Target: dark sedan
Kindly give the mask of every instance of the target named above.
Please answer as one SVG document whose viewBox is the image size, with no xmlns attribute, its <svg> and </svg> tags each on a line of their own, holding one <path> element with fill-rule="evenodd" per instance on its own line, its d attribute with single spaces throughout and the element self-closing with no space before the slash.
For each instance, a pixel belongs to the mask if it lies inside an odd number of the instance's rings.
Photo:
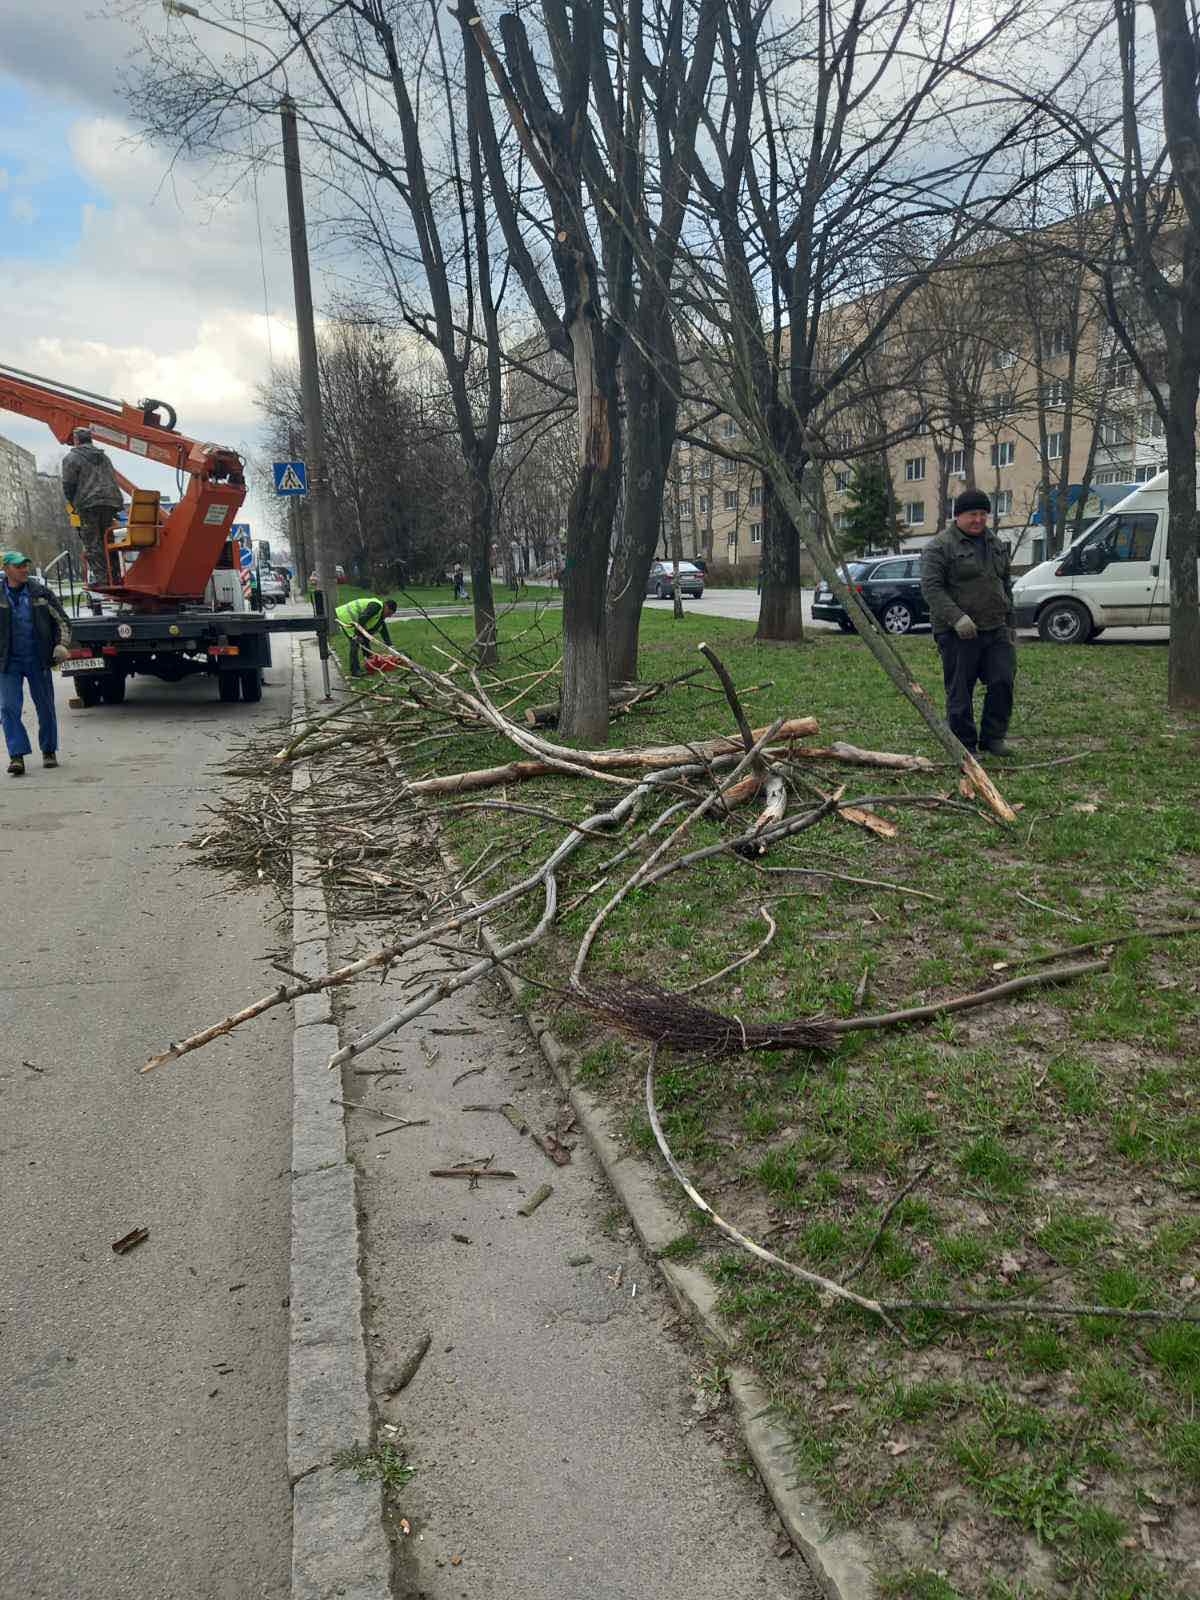
<svg viewBox="0 0 1200 1600">
<path fill-rule="evenodd" d="M 675 562 L 656 560 L 651 565 L 645 595 L 661 599 L 673 599 L 675 576 Z M 685 560 L 678 563 L 678 583 L 681 594 L 697 598 L 702 597 L 704 592 L 704 575 L 694 563 Z"/>
<path fill-rule="evenodd" d="M 887 632 L 897 635 L 908 633 L 913 627 L 929 623 L 928 611 L 920 589 L 920 555 L 869 558 L 849 563 L 844 570 L 845 580 L 855 588 L 863 602 Z M 814 619 L 836 622 L 843 631 L 852 631 L 852 622 L 840 601 L 823 582 L 815 592 L 812 613 Z"/>
</svg>

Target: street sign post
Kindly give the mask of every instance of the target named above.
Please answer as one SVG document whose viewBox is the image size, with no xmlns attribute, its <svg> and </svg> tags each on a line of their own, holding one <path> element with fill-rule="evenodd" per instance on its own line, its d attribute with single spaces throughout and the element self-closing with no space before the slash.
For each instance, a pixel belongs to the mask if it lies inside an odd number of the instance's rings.
<svg viewBox="0 0 1200 1600">
<path fill-rule="evenodd" d="M 306 463 L 302 461 L 273 462 L 274 493 L 281 496 L 308 494 L 308 476 Z"/>
</svg>

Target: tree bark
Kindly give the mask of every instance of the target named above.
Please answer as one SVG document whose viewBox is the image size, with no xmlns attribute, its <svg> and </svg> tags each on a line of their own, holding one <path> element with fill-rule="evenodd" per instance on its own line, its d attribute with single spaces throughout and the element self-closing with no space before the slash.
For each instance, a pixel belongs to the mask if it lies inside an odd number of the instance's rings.
<svg viewBox="0 0 1200 1600">
<path fill-rule="evenodd" d="M 475 632 L 475 654 L 482 665 L 496 664 L 498 657 L 496 619 L 491 576 L 491 551 L 494 523 L 494 498 L 490 469 L 485 465 L 482 470 L 472 470 L 469 487 L 469 545 Z"/>
<path fill-rule="evenodd" d="M 1167 429 L 1169 534 L 1167 552 L 1171 587 L 1168 677 L 1168 705 L 1172 710 L 1200 710 L 1200 599 L 1197 564 L 1200 549 L 1200 515 L 1197 510 L 1196 444 L 1194 426 L 1198 396 L 1198 372 L 1195 364 L 1178 360 L 1171 364 L 1171 399 Z"/>
<path fill-rule="evenodd" d="M 648 342 L 643 318 L 639 318 L 638 338 L 627 337 L 622 346 L 621 363 L 627 424 L 624 516 L 609 578 L 607 627 L 610 671 L 616 681 L 632 681 L 637 678 L 639 626 L 649 571 L 657 544 L 667 470 L 676 428 L 678 405 L 668 374 L 678 375 L 673 333 L 656 304 L 649 309 L 659 324 Z"/>
<path fill-rule="evenodd" d="M 803 640 L 803 618 L 800 561 L 801 543 L 799 531 L 780 498 L 770 475 L 764 475 L 763 506 L 762 586 L 759 617 L 755 636 L 758 641 L 797 642 Z M 780 426 L 779 454 L 791 468 L 796 451 L 786 435 L 791 431 L 786 425 Z M 801 455 L 796 471 L 796 483 L 800 482 L 806 463 Z M 798 509 L 802 504 L 798 491 L 794 502 Z"/>
</svg>

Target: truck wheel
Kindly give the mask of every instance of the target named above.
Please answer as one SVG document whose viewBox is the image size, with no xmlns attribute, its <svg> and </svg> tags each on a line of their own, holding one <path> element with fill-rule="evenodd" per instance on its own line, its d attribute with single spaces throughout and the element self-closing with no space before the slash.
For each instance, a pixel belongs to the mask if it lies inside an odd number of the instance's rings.
<svg viewBox="0 0 1200 1600">
<path fill-rule="evenodd" d="M 83 673 L 74 676 L 75 693 L 85 707 L 94 707 L 101 703 L 101 685 L 96 675 Z"/>
<path fill-rule="evenodd" d="M 236 671 L 224 671 L 218 673 L 218 689 L 220 701 L 224 703 L 236 702 L 239 698 L 240 682 L 240 673 Z"/>
<path fill-rule="evenodd" d="M 246 668 L 237 673 L 240 680 L 241 698 L 248 703 L 256 703 L 261 701 L 263 687 L 262 668 Z"/>
<path fill-rule="evenodd" d="M 1094 630 L 1091 616 L 1086 607 L 1075 601 L 1064 599 L 1052 601 L 1043 609 L 1038 618 L 1038 633 L 1044 642 L 1067 644 L 1084 644 Z"/>
<path fill-rule="evenodd" d="M 100 695 L 104 703 L 110 705 L 122 704 L 125 700 L 126 688 L 126 678 L 124 674 L 116 673 L 106 673 L 100 675 L 99 689 Z"/>
</svg>

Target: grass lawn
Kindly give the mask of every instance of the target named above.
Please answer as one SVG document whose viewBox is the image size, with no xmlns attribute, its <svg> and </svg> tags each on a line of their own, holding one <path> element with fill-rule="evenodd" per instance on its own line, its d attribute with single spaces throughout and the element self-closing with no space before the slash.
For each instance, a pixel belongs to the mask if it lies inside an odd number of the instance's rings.
<svg viewBox="0 0 1200 1600">
<path fill-rule="evenodd" d="M 721 1213 L 786 1257 L 840 1280 L 864 1254 L 892 1197 L 924 1163 L 932 1163 L 853 1280 L 862 1294 L 923 1299 L 1034 1299 L 1068 1303 L 1200 1308 L 1200 937 L 1120 945 L 1110 972 L 908 1031 L 845 1035 L 832 1057 L 780 1052 L 719 1063 L 676 1055 L 659 1063 L 660 1112 L 677 1156 Z M 819 1488 L 834 1519 L 870 1532 L 883 1552 L 880 1593 L 909 1600 L 1032 1600 L 1033 1596 L 1179 1600 L 1200 1593 L 1200 1324 L 909 1315 L 907 1351 L 876 1322 L 752 1261 L 684 1209 L 676 1246 L 713 1275 L 742 1358 L 756 1368 L 793 1435 L 797 1476 Z M 631 896 L 606 925 L 587 970 L 593 980 L 625 973 L 681 990 L 757 944 L 767 896 L 780 931 L 763 956 L 704 993 L 706 1003 L 746 1018 L 884 1010 L 922 1004 L 990 981 L 993 962 L 1200 913 L 1200 729 L 1165 712 L 1166 649 L 1142 646 L 1050 647 L 1021 648 L 1013 737 L 1020 757 L 992 769 L 1020 820 L 1007 829 L 972 811 L 874 807 L 900 827 L 892 842 L 834 821 L 773 849 L 763 867 L 823 867 L 927 892 L 933 900 L 825 879 L 771 875 L 724 857 Z M 759 726 L 784 713 L 820 717 L 820 739 L 942 756 L 854 638 L 816 636 L 801 648 L 757 647 L 745 623 L 644 614 L 642 675 L 663 679 L 694 666 L 700 638 L 719 649 Z M 579 1054 L 581 1076 L 621 1110 L 631 1149 L 658 1164 L 640 1098 L 646 1051 L 562 1003 L 552 1025 Z M 558 834 L 551 822 L 446 804 L 448 842 L 464 862 L 491 846 L 499 871 L 475 886 L 486 893 L 542 858 Z M 700 678 L 612 725 L 612 743 L 653 743 L 730 731 L 731 719 L 712 678 Z M 599 841 L 580 850 L 560 887 L 561 905 L 584 897 L 522 969 L 531 978 L 559 985 L 601 897 L 593 888 L 614 848 Z M 952 773 L 896 775 L 813 767 L 816 782 L 848 784 L 847 796 L 951 791 Z M 512 615 L 502 636 L 513 673 L 554 660 L 558 618 Z M 509 797 L 579 821 L 612 791 L 560 778 L 506 791 Z M 413 753 L 411 770 L 449 771 L 512 758 L 494 737 L 467 736 Z M 405 626 L 399 643 L 433 663 L 446 634 L 466 640 L 465 618 Z M 897 641 L 915 676 L 935 693 L 940 679 L 931 639 Z M 718 837 L 718 824 L 700 824 L 687 847 Z"/>
<path fill-rule="evenodd" d="M 394 598 L 401 610 L 453 607 L 470 612 L 472 600 L 455 600 L 451 584 L 441 585 L 416 585 L 406 588 L 394 588 L 378 591 L 380 598 Z M 549 585 L 525 585 L 516 597 L 508 585 L 498 582 L 494 587 L 494 598 L 498 609 L 510 605 L 516 600 L 561 601 L 561 591 Z M 373 590 L 344 583 L 338 585 L 338 604 L 378 593 Z"/>
</svg>

